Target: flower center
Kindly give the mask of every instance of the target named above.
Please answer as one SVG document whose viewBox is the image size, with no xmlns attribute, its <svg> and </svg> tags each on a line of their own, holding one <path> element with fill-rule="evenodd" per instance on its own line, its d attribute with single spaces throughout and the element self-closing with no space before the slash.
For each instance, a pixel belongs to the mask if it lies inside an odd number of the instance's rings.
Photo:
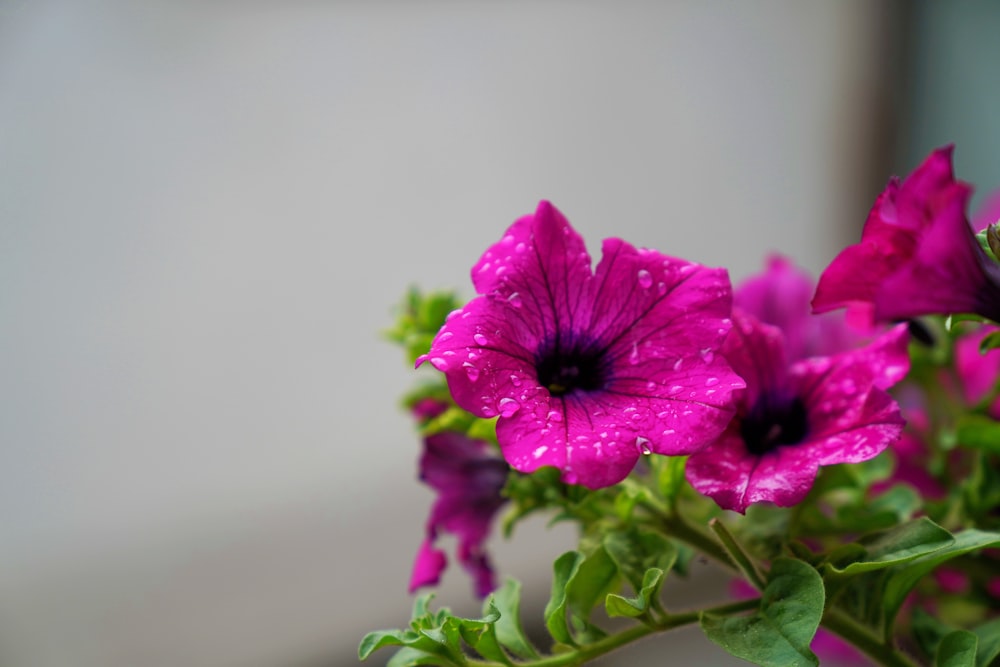
<svg viewBox="0 0 1000 667">
<path fill-rule="evenodd" d="M 773 397 L 762 396 L 743 420 L 740 426 L 741 436 L 749 452 L 756 455 L 763 455 L 783 445 L 792 445 L 800 443 L 808 433 L 807 411 L 802 401 L 796 397 L 790 400 L 773 401 Z"/>
<path fill-rule="evenodd" d="M 591 391 L 603 388 L 607 379 L 602 364 L 602 354 L 577 348 L 563 351 L 557 348 L 550 351 L 544 351 L 537 356 L 535 365 L 539 383 L 547 388 L 553 396 L 560 396 L 577 391 Z"/>
</svg>

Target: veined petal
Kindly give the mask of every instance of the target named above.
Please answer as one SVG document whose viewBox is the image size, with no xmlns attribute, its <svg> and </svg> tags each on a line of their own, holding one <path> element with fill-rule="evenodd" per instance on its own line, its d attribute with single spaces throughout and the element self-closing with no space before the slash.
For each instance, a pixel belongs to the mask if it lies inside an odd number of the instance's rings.
<svg viewBox="0 0 1000 667">
<path fill-rule="evenodd" d="M 772 502 L 780 506 L 794 505 L 806 495 L 813 484 L 818 468 L 814 462 L 795 455 L 792 448 L 780 448 L 762 456 L 753 455 L 747 451 L 741 437 L 738 425 L 734 425 L 718 440 L 707 448 L 689 457 L 686 467 L 686 477 L 697 491 L 713 499 L 722 508 L 744 513 L 749 505 L 760 502 Z"/>
<path fill-rule="evenodd" d="M 516 469 L 527 473 L 547 464 L 561 469 L 564 481 L 596 488 L 616 483 L 629 473 L 642 451 L 681 455 L 698 450 L 722 431 L 733 414 L 732 395 L 745 384 L 718 353 L 730 327 L 731 287 L 725 270 L 711 269 L 612 239 L 604 241 L 604 256 L 594 274 L 582 240 L 552 205 L 542 201 L 534 215 L 519 219 L 473 268 L 473 280 L 481 296 L 448 317 L 427 354 L 419 358 L 445 373 L 454 399 L 464 409 L 480 417 L 498 417 L 497 438 L 505 458 Z"/>
<path fill-rule="evenodd" d="M 522 320 L 543 337 L 558 335 L 561 331 L 572 331 L 590 319 L 589 301 L 583 297 L 593 277 L 590 257 L 582 238 L 569 224 L 565 217 L 549 202 L 541 201 L 534 215 L 523 217 L 512 225 L 502 239 L 487 250 L 472 270 L 472 279 L 477 293 L 490 296 L 494 302 L 508 304 L 513 312 L 523 308 Z"/>
</svg>

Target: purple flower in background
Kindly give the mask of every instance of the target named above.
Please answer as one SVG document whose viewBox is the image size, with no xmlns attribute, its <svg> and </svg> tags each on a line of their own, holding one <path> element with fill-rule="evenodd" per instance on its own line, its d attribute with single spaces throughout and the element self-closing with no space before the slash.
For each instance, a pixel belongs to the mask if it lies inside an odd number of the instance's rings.
<svg viewBox="0 0 1000 667">
<path fill-rule="evenodd" d="M 789 362 L 812 356 L 827 355 L 859 347 L 866 341 L 860 330 L 849 327 L 842 313 L 810 314 L 810 303 L 815 287 L 812 277 L 783 256 L 773 255 L 768 258 L 764 271 L 743 281 L 734 292 L 734 306 L 753 315 L 762 322 L 780 328 L 785 338 L 785 352 Z"/>
<path fill-rule="evenodd" d="M 441 530 L 458 537 L 458 560 L 472 577 L 478 597 L 484 597 L 496 588 L 491 565 L 483 545 L 489 534 L 493 518 L 506 500 L 501 494 L 510 467 L 501 459 L 493 455 L 488 444 L 456 432 L 441 432 L 425 437 L 425 449 L 420 461 L 420 478 L 439 493 L 426 525 L 426 538 L 417 553 L 409 587 L 410 593 L 423 586 L 437 584 L 447 563 L 446 554 L 433 546 Z"/>
<path fill-rule="evenodd" d="M 864 227 L 861 242 L 843 250 L 821 276 L 813 304 L 816 313 L 847 306 L 851 317 L 860 320 L 895 320 L 936 313 L 976 313 L 994 320 L 1000 320 L 1000 266 L 983 251 L 976 239 L 964 212 L 972 189 L 966 184 L 954 180 L 951 160 L 952 147 L 935 150 L 904 182 L 894 178 L 875 202 Z"/>
<path fill-rule="evenodd" d="M 543 200 L 535 213 L 515 221 L 500 241 L 487 250 L 471 272 L 478 297 L 449 316 L 426 355 L 419 358 L 445 373 L 454 400 L 464 409 L 483 418 L 498 416 L 497 437 L 505 458 L 516 470 L 530 472 L 542 466 L 557 466 L 565 482 L 597 488 L 617 483 L 629 474 L 641 453 L 687 454 L 698 450 L 722 432 L 733 413 L 731 393 L 744 384 L 717 352 L 730 327 L 731 290 L 727 273 L 631 246 L 618 238 L 603 241 L 603 258 L 594 271 L 582 239 L 557 209 Z"/>
<path fill-rule="evenodd" d="M 1000 378 L 1000 349 L 992 349 L 983 354 L 979 350 L 983 338 L 999 330 L 996 326 L 985 325 L 973 332 L 961 336 L 955 341 L 954 354 L 955 370 L 960 382 L 962 392 L 969 405 L 975 405 L 988 396 Z M 995 418 L 1000 418 L 1000 398 L 996 398 L 988 408 L 989 414 Z"/>
<path fill-rule="evenodd" d="M 904 422 L 897 403 L 883 390 L 900 379 L 908 369 L 906 327 L 900 324 L 865 347 L 832 355 L 789 361 L 782 331 L 740 311 L 733 310 L 734 327 L 722 351 L 735 370 L 743 376 L 748 386 L 738 399 L 737 415 L 724 434 L 707 448 L 689 457 L 686 469 L 687 479 L 697 491 L 714 499 L 721 507 L 743 513 L 750 504 L 767 501 L 783 506 L 795 505 L 805 497 L 814 482 L 819 467 L 838 463 L 859 462 L 873 458 L 900 436 Z"/>
</svg>

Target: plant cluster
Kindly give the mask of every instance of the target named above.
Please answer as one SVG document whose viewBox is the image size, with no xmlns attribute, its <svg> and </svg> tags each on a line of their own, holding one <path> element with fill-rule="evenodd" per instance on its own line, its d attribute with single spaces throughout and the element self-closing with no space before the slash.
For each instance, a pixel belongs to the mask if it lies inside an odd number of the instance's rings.
<svg viewBox="0 0 1000 667">
<path fill-rule="evenodd" d="M 359 647 L 362 660 L 383 647 L 396 647 L 390 666 L 547 667 L 582 664 L 642 637 L 695 623 L 726 652 L 760 665 L 811 665 L 838 653 L 854 665 L 983 667 L 1000 662 L 1000 348 L 1000 197 L 970 221 L 966 214 L 972 187 L 953 178 L 950 147 L 937 150 L 905 180 L 892 179 L 871 210 L 859 243 L 843 250 L 815 282 L 786 257 L 771 256 L 762 272 L 732 288 L 728 273 L 610 238 L 595 268 L 581 237 L 548 201 L 514 223 L 471 269 L 476 297 L 463 305 L 453 294 L 409 292 L 390 337 L 404 348 L 412 363 L 437 370 L 404 400 L 424 439 L 419 476 L 437 493 L 414 564 L 410 591 L 437 584 L 449 558 L 437 541 L 445 533 L 457 538 L 456 559 L 472 578 L 475 595 L 485 599 L 482 618 L 467 619 L 430 607 L 431 595 L 418 596 L 409 629 L 369 633 Z M 520 520 L 538 513 L 579 526 L 579 546 L 556 559 L 544 622 L 552 644 L 538 649 L 523 632 L 517 582 L 498 583 L 485 544 L 495 521 L 509 537 Z M 696 559 L 710 559 L 733 576 L 732 596 L 704 609 L 680 609 L 660 590 L 667 576 L 686 577 Z M 630 619 L 623 629 L 607 630 L 607 618 Z"/>
</svg>

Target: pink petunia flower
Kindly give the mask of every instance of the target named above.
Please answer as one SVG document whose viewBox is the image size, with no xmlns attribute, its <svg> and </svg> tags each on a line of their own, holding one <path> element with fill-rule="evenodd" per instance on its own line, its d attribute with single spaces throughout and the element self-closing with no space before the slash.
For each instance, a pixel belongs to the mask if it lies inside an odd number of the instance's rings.
<svg viewBox="0 0 1000 667">
<path fill-rule="evenodd" d="M 433 546 L 441 530 L 458 537 L 458 560 L 472 577 L 476 594 L 483 598 L 496 588 L 491 565 L 483 545 L 489 534 L 493 518 L 507 500 L 500 493 L 506 482 L 509 466 L 492 452 L 488 444 L 455 432 L 442 432 L 425 437 L 425 449 L 420 461 L 420 478 L 439 493 L 426 525 L 426 537 L 417 554 L 409 585 L 410 593 L 423 586 L 437 584 L 448 562 L 445 553 Z"/>
<path fill-rule="evenodd" d="M 831 355 L 789 361 L 781 329 L 765 324 L 749 314 L 734 309 L 732 331 L 723 348 L 723 354 L 748 384 L 738 399 L 737 415 L 724 434 L 707 448 L 689 457 L 685 476 L 697 491 L 712 498 L 720 507 L 743 513 L 751 503 L 772 502 L 780 506 L 792 506 L 802 500 L 811 488 L 820 466 L 863 461 L 873 458 L 900 436 L 904 421 L 894 400 L 883 390 L 903 377 L 908 367 L 906 326 L 897 326 L 864 347 Z"/>
<path fill-rule="evenodd" d="M 642 453 L 687 454 L 696 451 L 719 435 L 733 415 L 732 392 L 745 384 L 716 352 L 730 329 L 731 289 L 727 273 L 633 246 L 616 238 L 604 240 L 602 260 L 594 270 L 582 239 L 553 205 L 541 201 L 535 213 L 515 221 L 500 241 L 487 250 L 471 272 L 478 297 L 450 315 L 427 353 L 417 360 L 417 365 L 427 361 L 446 375 L 450 391 L 460 407 L 482 418 L 497 417 L 497 438 L 505 458 L 516 470 L 530 472 L 542 466 L 557 466 L 564 481 L 597 488 L 615 484 L 627 476 Z"/>
<path fill-rule="evenodd" d="M 826 269 L 820 279 L 812 307 L 818 313 L 847 306 L 850 318 L 861 321 L 906 319 L 925 314 L 976 313 L 993 320 L 1000 320 L 1000 265 L 990 259 L 977 242 L 965 212 L 972 187 L 953 178 L 950 146 L 937 150 L 903 182 L 893 178 L 876 201 L 865 224 L 861 242 L 844 249 Z"/>
</svg>

